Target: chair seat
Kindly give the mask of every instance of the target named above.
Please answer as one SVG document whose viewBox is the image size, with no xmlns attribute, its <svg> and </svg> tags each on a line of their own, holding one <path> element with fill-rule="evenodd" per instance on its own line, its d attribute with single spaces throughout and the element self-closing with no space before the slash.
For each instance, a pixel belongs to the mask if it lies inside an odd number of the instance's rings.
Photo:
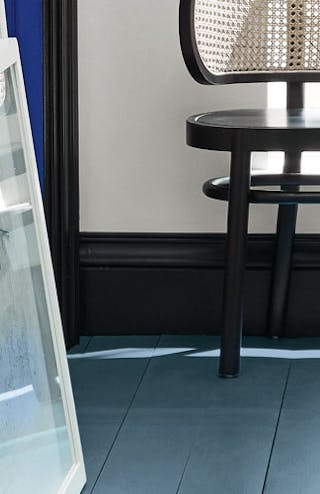
<svg viewBox="0 0 320 494">
<path fill-rule="evenodd" d="M 298 109 L 294 110 L 278 109 L 252 109 L 248 110 L 239 110 L 212 112 L 189 117 L 187 121 L 187 144 L 193 147 L 214 150 L 231 151 L 233 146 L 233 139 L 235 134 L 241 132 L 246 140 L 250 151 L 320 151 L 320 109 Z"/>
</svg>

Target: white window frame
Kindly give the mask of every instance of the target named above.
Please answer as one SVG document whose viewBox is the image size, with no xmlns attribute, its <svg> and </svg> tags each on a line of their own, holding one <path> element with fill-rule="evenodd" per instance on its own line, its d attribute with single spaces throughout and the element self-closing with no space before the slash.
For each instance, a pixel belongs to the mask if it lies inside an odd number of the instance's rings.
<svg viewBox="0 0 320 494">
<path fill-rule="evenodd" d="M 0 74 L 11 68 L 14 74 L 13 78 L 21 129 L 22 140 L 25 156 L 25 163 L 31 203 L 34 215 L 34 221 L 42 271 L 54 352 L 56 362 L 61 393 L 69 439 L 70 448 L 73 458 L 73 464 L 59 489 L 57 494 L 79 494 L 85 484 L 86 479 L 81 445 L 66 354 L 60 314 L 53 270 L 40 188 L 35 154 L 30 122 L 18 44 L 16 39 L 10 38 L 5 39 L 6 32 L 5 15 L 3 1 L 0 1 L 0 31 L 4 39 L 0 39 Z"/>
<path fill-rule="evenodd" d="M 1 0 L 0 3 L 0 38 L 7 38 L 8 36 L 7 24 L 6 19 L 6 14 L 4 0 Z"/>
</svg>

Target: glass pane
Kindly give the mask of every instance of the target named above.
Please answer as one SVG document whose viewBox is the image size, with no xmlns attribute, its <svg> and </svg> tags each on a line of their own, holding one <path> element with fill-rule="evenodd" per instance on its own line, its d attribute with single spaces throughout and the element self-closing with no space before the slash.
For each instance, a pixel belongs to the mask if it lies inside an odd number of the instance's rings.
<svg viewBox="0 0 320 494">
<path fill-rule="evenodd" d="M 0 110 L 0 314 L 0 493 L 19 494 L 23 493 L 56 494 L 73 463 L 54 353 L 35 227 L 33 210 L 30 199 L 20 125 L 15 96 L 14 69 L 8 69 L 5 74 L 6 85 L 4 98 Z"/>
</svg>

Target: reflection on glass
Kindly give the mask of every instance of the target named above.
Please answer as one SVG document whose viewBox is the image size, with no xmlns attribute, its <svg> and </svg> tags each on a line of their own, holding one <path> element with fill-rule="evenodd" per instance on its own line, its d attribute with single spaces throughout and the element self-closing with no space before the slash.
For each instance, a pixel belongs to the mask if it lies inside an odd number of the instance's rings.
<svg viewBox="0 0 320 494">
<path fill-rule="evenodd" d="M 4 104 L 6 93 L 6 88 L 5 77 L 3 73 L 0 73 L 0 107 Z"/>
<path fill-rule="evenodd" d="M 55 494 L 73 464 L 57 373 L 36 235 L 32 206 L 30 200 L 21 134 L 14 94 L 14 73 L 10 69 L 5 74 L 4 100 L 0 110 L 0 297 L 1 301 L 0 322 L 0 494 L 8 493 L 15 494 L 28 493 Z"/>
</svg>

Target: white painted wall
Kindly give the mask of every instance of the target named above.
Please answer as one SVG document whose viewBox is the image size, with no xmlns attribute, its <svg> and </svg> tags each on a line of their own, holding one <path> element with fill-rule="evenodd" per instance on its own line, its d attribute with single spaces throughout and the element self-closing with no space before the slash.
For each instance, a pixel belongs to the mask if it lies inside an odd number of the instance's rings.
<svg viewBox="0 0 320 494">
<path fill-rule="evenodd" d="M 219 153 L 188 148 L 185 143 L 185 117 L 195 113 L 218 109 L 262 106 L 266 104 L 267 94 L 266 85 L 244 85 L 208 87 L 197 84 L 187 72 L 180 51 L 178 33 L 178 0 L 79 0 L 79 80 L 80 102 L 80 225 L 81 231 L 146 232 L 221 232 L 226 230 L 226 204 L 208 199 L 201 192 L 202 183 L 208 178 L 228 173 L 229 157 L 227 153 Z M 275 207 L 258 205 L 251 208 L 250 231 L 269 232 L 275 229 Z M 305 229 L 320 231 L 318 222 L 308 216 Z"/>
</svg>

